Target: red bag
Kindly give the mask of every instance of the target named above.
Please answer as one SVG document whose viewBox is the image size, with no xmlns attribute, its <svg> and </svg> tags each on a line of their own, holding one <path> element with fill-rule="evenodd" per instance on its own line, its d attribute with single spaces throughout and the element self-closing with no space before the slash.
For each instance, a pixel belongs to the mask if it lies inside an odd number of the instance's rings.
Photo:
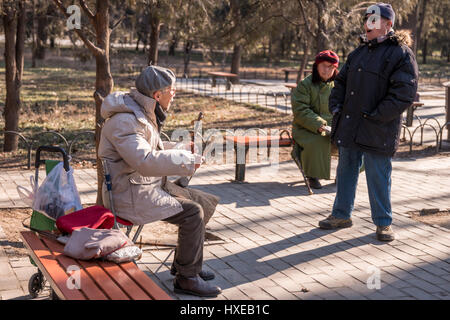
<svg viewBox="0 0 450 320">
<path fill-rule="evenodd" d="M 102 206 L 92 206 L 71 213 L 66 215 L 62 216 L 56 220 L 56 225 L 58 229 L 62 232 L 71 234 L 74 230 L 79 229 L 85 227 L 93 229 L 111 229 L 114 225 L 114 216 L 112 212 Z M 126 226 L 133 225 L 129 222 L 116 217 L 116 221 L 121 224 Z"/>
</svg>

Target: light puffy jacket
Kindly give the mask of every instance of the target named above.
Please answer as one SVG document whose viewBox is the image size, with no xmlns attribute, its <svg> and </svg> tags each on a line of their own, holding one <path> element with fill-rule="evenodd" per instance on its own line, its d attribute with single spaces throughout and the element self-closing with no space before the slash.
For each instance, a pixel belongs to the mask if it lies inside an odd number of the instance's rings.
<svg viewBox="0 0 450 320">
<path fill-rule="evenodd" d="M 194 156 L 188 151 L 175 149 L 165 150 L 157 128 L 155 112 L 156 101 L 132 89 L 129 93 L 123 92 L 115 92 L 108 95 L 102 103 L 101 112 L 102 117 L 106 119 L 102 130 L 98 152 L 100 158 L 107 161 L 111 175 L 113 200 L 115 212 L 118 216 L 135 224 L 144 224 L 167 218 L 182 211 L 182 205 L 164 190 L 166 176 L 191 176 L 194 172 Z M 103 185 L 102 192 L 103 200 L 106 207 L 110 208 L 108 193 L 105 185 Z"/>
</svg>

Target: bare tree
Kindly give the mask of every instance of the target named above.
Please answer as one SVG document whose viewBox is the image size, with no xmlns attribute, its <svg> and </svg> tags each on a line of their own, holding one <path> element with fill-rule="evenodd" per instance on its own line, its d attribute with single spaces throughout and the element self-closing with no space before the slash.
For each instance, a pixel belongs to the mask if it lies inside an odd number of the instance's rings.
<svg viewBox="0 0 450 320">
<path fill-rule="evenodd" d="M 4 113 L 5 123 L 5 131 L 18 131 L 19 117 L 21 103 L 20 94 L 22 82 L 24 59 L 25 25 L 25 1 L 21 0 L 17 1 L 3 0 L 2 7 L 3 24 L 5 36 L 5 69 L 6 91 L 6 97 Z M 4 137 L 4 152 L 16 151 L 18 147 L 18 136 L 6 133 Z"/>
<path fill-rule="evenodd" d="M 89 21 L 93 31 L 87 28 L 73 29 L 74 32 L 79 36 L 96 60 L 96 75 L 95 90 L 93 96 L 95 100 L 96 108 L 96 112 L 95 119 L 96 123 L 95 128 L 95 134 L 97 158 L 97 172 L 98 184 L 97 203 L 102 205 L 102 199 L 103 171 L 102 164 L 98 156 L 98 147 L 100 139 L 102 124 L 104 120 L 101 116 L 100 112 L 103 99 L 113 91 L 114 83 L 110 69 L 110 37 L 111 33 L 119 24 L 124 19 L 125 15 L 110 27 L 109 4 L 110 0 L 95 0 L 95 12 L 88 6 L 85 0 L 79 0 L 79 4 Z M 53 0 L 56 5 L 67 18 L 71 17 L 67 12 L 67 7 L 63 4 L 61 0 Z M 90 40 L 89 37 L 95 38 L 95 43 Z"/>
</svg>

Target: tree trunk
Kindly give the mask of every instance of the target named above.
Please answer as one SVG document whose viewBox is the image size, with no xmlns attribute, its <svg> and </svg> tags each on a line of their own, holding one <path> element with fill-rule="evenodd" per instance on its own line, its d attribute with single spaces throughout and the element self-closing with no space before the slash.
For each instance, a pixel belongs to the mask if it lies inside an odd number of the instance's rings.
<svg viewBox="0 0 450 320">
<path fill-rule="evenodd" d="M 135 51 L 138 51 L 139 49 L 139 45 L 141 38 L 140 33 L 137 34 L 137 39 Z"/>
<path fill-rule="evenodd" d="M 286 33 L 283 33 L 281 38 L 280 41 L 280 47 L 279 45 L 280 55 L 278 55 L 282 58 L 285 58 L 286 44 Z"/>
<path fill-rule="evenodd" d="M 412 32 L 413 43 L 412 48 L 414 55 L 417 55 L 418 43 L 419 39 L 418 38 L 418 20 L 419 8 L 419 4 L 418 2 L 409 16 L 408 15 L 407 21 L 412 24 L 410 25 Z"/>
<path fill-rule="evenodd" d="M 46 51 L 45 43 L 47 42 L 47 30 L 48 22 L 49 22 L 45 13 L 44 12 L 44 16 L 38 16 L 37 22 L 38 22 L 37 26 L 36 51 L 36 58 L 40 60 L 44 60 L 45 59 Z"/>
<path fill-rule="evenodd" d="M 325 15 L 326 17 L 326 5 L 323 0 L 317 0 L 316 4 L 318 11 L 318 25 L 316 41 L 316 48 L 317 52 L 320 52 L 324 50 L 327 50 L 329 46 L 329 39 L 327 35 L 326 24 Z"/>
<path fill-rule="evenodd" d="M 302 80 L 304 79 L 304 73 L 307 66 L 308 61 L 309 57 L 308 44 L 306 40 L 303 44 L 303 56 L 299 71 L 297 77 L 296 82 L 297 84 Z"/>
<path fill-rule="evenodd" d="M 183 77 L 187 78 L 189 75 L 189 66 L 193 42 L 189 40 L 187 40 L 185 44 L 184 55 L 184 68 Z"/>
<path fill-rule="evenodd" d="M 32 24 L 32 68 L 35 68 L 36 66 L 36 45 L 37 39 L 36 20 L 36 15 L 37 17 L 36 10 L 36 5 L 35 1 L 37 0 L 32 0 L 32 18 L 31 16 Z"/>
<path fill-rule="evenodd" d="M 427 46 L 428 40 L 426 36 L 425 36 L 423 41 L 422 50 L 422 59 L 423 59 L 422 63 L 425 64 L 427 63 Z"/>
<path fill-rule="evenodd" d="M 150 46 L 148 60 L 148 65 L 157 65 L 158 61 L 158 49 L 159 39 L 161 24 L 160 20 L 158 17 L 152 16 L 150 22 L 151 26 L 150 39 Z"/>
<path fill-rule="evenodd" d="M 175 56 L 175 51 L 178 44 L 178 40 L 176 36 L 173 36 L 171 41 L 170 44 L 168 54 L 170 56 Z"/>
<path fill-rule="evenodd" d="M 235 44 L 233 50 L 233 52 L 231 64 L 231 73 L 237 74 L 237 77 L 231 79 L 231 82 L 234 84 L 239 83 L 239 72 L 241 60 L 242 47 L 243 46 L 239 44 Z"/>
<path fill-rule="evenodd" d="M 417 50 L 417 49 L 421 44 L 424 21 L 426 16 L 426 14 L 427 0 L 420 0 L 417 6 L 419 6 L 419 3 L 421 4 L 421 9 L 419 15 L 419 23 L 418 28 L 416 25 L 416 52 Z"/>
<path fill-rule="evenodd" d="M 98 150 L 100 139 L 103 120 L 100 113 L 102 101 L 105 97 L 113 91 L 114 84 L 110 69 L 110 39 L 109 16 L 109 1 L 105 0 L 97 0 L 96 5 L 97 9 L 95 17 L 95 23 L 97 46 L 102 50 L 101 54 L 95 55 L 96 61 L 96 82 L 94 96 L 96 107 L 96 117 L 95 134 L 96 144 L 97 166 L 98 189 L 97 194 L 97 204 L 101 205 L 103 204 L 102 195 L 102 189 L 104 177 L 103 174 L 103 167 L 100 159 L 98 156 Z"/>
<path fill-rule="evenodd" d="M 25 5 L 24 1 L 20 1 L 17 5 L 17 13 L 11 11 L 7 4 L 4 3 L 3 9 L 6 14 L 3 15 L 3 20 L 5 36 L 5 69 L 6 91 L 6 97 L 4 113 L 5 123 L 5 131 L 18 131 L 19 115 L 21 103 L 20 98 L 20 90 L 22 82 L 25 32 Z M 18 135 L 5 134 L 4 141 L 4 152 L 16 151 L 18 146 Z"/>
</svg>

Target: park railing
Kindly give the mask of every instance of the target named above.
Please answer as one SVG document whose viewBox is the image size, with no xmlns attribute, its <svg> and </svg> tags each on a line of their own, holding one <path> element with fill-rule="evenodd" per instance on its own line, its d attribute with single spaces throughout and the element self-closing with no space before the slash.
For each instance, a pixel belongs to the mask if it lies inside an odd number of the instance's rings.
<svg viewBox="0 0 450 320">
<path fill-rule="evenodd" d="M 276 110 L 285 113 L 291 113 L 291 92 L 287 89 L 283 91 L 281 89 L 282 85 L 280 85 L 280 91 L 264 89 L 260 86 L 256 86 L 245 84 L 232 85 L 228 91 L 226 81 L 216 81 L 216 86 L 212 87 L 212 81 L 207 78 L 177 78 L 177 89 L 186 92 L 202 96 L 207 96 L 219 99 L 233 100 L 238 103 L 253 105 Z M 424 142 L 424 133 L 427 128 L 429 132 L 434 133 L 435 153 L 442 151 L 442 141 L 450 141 L 450 139 L 444 139 L 443 134 L 445 130 L 449 131 L 450 125 L 450 121 L 442 124 L 434 117 L 428 117 L 424 120 L 415 114 L 414 116 L 420 124 L 414 128 L 402 125 L 402 141 L 408 144 L 410 154 L 413 150 L 413 146 L 423 146 Z"/>
<path fill-rule="evenodd" d="M 248 67 L 240 67 L 239 78 L 242 79 L 251 79 L 270 80 L 285 81 L 286 76 L 282 68 L 278 68 L 262 67 L 264 68 Z M 174 71 L 177 77 L 200 78 L 208 77 L 208 72 L 216 71 L 225 72 L 229 72 L 228 68 L 218 67 L 192 67 L 187 70 L 186 74 L 183 66 L 173 66 L 167 65 L 167 67 Z M 446 70 L 432 71 L 419 71 L 419 82 L 425 84 L 441 84 L 450 81 L 450 72 L 447 68 Z M 130 64 L 126 64 L 122 66 L 122 71 L 128 73 L 132 77 L 137 75 L 142 71 L 143 67 L 142 65 Z M 290 72 L 288 75 L 288 82 L 295 82 L 297 78 L 297 72 Z"/>
<path fill-rule="evenodd" d="M 87 158 L 82 160 L 95 160 L 96 155 L 95 150 L 95 131 L 85 131 L 75 134 L 70 140 L 61 133 L 56 131 L 44 131 L 35 133 L 31 136 L 27 136 L 25 133 L 17 131 L 0 131 L 1 135 L 9 134 L 18 136 L 19 142 L 17 154 L 20 156 L 21 151 L 24 151 L 24 155 L 26 158 L 26 167 L 31 170 L 32 158 L 32 152 L 37 149 L 40 145 L 47 145 L 58 146 L 64 149 L 69 156 L 73 159 L 83 152 L 88 154 Z M 3 150 L 3 145 L 0 145 L 1 150 Z M 0 142 L 4 142 L 2 138 Z"/>
<path fill-rule="evenodd" d="M 213 86 L 212 80 L 207 78 L 178 78 L 176 84 L 177 89 L 185 92 L 189 92 L 197 95 L 236 101 L 237 102 L 260 106 L 271 109 L 274 109 L 286 113 L 291 113 L 291 98 L 289 89 L 285 88 L 281 82 L 279 86 L 279 90 L 269 89 L 265 89 L 258 85 L 244 84 L 232 85 L 228 91 L 226 81 L 217 80 L 215 86 Z"/>
</svg>

